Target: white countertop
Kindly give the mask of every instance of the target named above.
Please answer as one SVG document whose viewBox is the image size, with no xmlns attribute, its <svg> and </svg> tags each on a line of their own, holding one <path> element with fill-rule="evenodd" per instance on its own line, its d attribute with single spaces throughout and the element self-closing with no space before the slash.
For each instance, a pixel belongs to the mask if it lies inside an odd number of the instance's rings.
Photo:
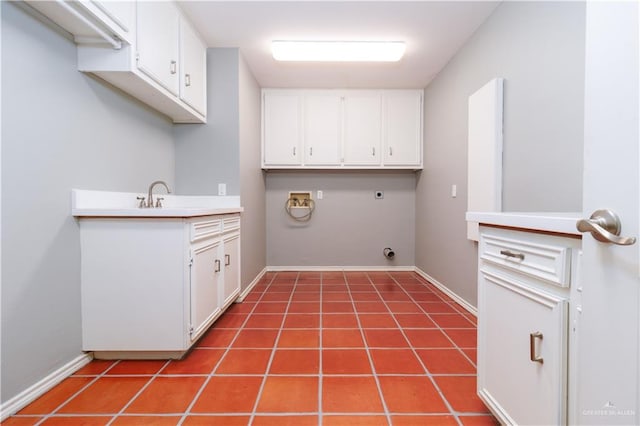
<svg viewBox="0 0 640 426">
<path fill-rule="evenodd" d="M 562 212 L 558 213 L 552 212 L 466 212 L 466 220 L 469 222 L 475 222 L 483 224 L 502 226 L 525 229 L 576 235 L 581 235 L 576 226 L 577 221 L 582 218 L 582 213 L 578 212 Z"/>
<path fill-rule="evenodd" d="M 77 217 L 117 217 L 121 218 L 128 217 L 134 218 L 189 217 L 235 213 L 243 212 L 238 196 L 183 196 L 159 193 L 153 195 L 164 198 L 162 208 L 137 208 L 139 202 L 135 197 L 148 195 L 141 193 L 131 193 L 72 189 L 72 216 Z"/>
</svg>

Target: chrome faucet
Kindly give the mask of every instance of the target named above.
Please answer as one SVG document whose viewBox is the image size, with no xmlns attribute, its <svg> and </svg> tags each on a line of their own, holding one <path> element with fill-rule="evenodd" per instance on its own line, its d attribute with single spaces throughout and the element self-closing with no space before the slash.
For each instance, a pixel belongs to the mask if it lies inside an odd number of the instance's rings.
<svg viewBox="0 0 640 426">
<path fill-rule="evenodd" d="M 172 193 L 171 192 L 167 184 L 163 181 L 154 181 L 149 187 L 146 207 L 148 208 L 152 208 L 154 207 L 153 200 L 153 190 L 156 185 L 163 185 L 166 189 L 168 194 Z M 162 207 L 160 200 L 164 199 L 159 197 L 155 207 Z"/>
</svg>

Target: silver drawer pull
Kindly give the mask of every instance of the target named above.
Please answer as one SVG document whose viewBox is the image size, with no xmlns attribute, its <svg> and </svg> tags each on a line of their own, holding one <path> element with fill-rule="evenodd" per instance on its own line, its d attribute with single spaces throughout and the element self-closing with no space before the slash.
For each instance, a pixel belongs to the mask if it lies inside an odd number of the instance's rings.
<svg viewBox="0 0 640 426">
<path fill-rule="evenodd" d="M 230 264 L 230 256 L 229 254 L 225 254 L 225 266 L 229 266 Z"/>
<path fill-rule="evenodd" d="M 215 266 L 214 272 L 220 272 L 221 270 L 221 261 L 218 259 L 217 258 L 214 262 Z"/>
<path fill-rule="evenodd" d="M 538 339 L 542 340 L 544 335 L 540 332 L 533 332 L 535 333 L 530 333 L 530 360 L 533 362 L 537 362 L 541 364 L 543 364 L 543 358 L 537 355 L 536 350 L 536 339 Z"/>
<path fill-rule="evenodd" d="M 502 250 L 501 249 L 500 254 L 508 257 L 515 258 L 522 260 L 524 260 L 525 256 L 524 254 L 520 253 L 515 253 L 509 250 Z"/>
</svg>

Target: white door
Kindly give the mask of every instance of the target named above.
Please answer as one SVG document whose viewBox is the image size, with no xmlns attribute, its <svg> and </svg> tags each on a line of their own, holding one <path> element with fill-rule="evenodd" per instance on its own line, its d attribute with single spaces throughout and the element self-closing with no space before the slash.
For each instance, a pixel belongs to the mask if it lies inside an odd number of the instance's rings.
<svg viewBox="0 0 640 426">
<path fill-rule="evenodd" d="M 383 123 L 384 145 L 384 164 L 399 166 L 420 166 L 422 158 L 421 150 L 422 144 L 422 91 L 386 91 L 383 95 Z"/>
<path fill-rule="evenodd" d="M 224 285 L 222 286 L 221 305 L 225 306 L 233 301 L 238 295 L 240 291 L 240 234 L 238 233 L 224 237 Z"/>
<path fill-rule="evenodd" d="M 334 92 L 310 92 L 305 95 L 304 108 L 304 129 L 305 165 L 339 165 L 341 157 L 341 143 L 342 139 L 341 128 L 341 96 Z"/>
<path fill-rule="evenodd" d="M 196 340 L 207 328 L 213 316 L 217 314 L 219 307 L 219 286 L 221 285 L 222 265 L 222 261 L 221 244 L 220 240 L 214 239 L 197 248 L 192 248 L 192 257 L 190 275 L 190 286 L 191 302 L 190 306 L 191 338 L 192 341 Z"/>
<path fill-rule="evenodd" d="M 206 115 L 206 46 L 186 19 L 180 18 L 180 54 L 181 58 L 180 63 L 182 65 L 180 76 L 180 98 L 203 115 Z"/>
<path fill-rule="evenodd" d="M 153 2 L 137 2 L 137 65 L 139 69 L 176 96 L 178 95 L 179 83 L 178 75 L 179 43 L 178 37 L 179 31 L 179 14 L 173 2 Z"/>
<path fill-rule="evenodd" d="M 344 165 L 380 165 L 381 137 L 381 95 L 378 91 L 347 92 L 344 102 Z"/>
<path fill-rule="evenodd" d="M 263 95 L 263 166 L 300 166 L 302 156 L 300 152 L 301 146 L 302 130 L 301 95 L 297 92 L 270 92 Z"/>
<path fill-rule="evenodd" d="M 637 2 L 587 2 L 586 25 L 584 169 L 583 215 L 588 218 L 594 210 L 605 208 L 615 211 L 620 217 L 622 225 L 621 235 L 638 237 L 639 207 L 639 152 L 638 148 L 639 128 L 639 69 L 638 65 L 639 47 L 638 23 L 639 13 Z M 590 234 L 584 234 L 581 279 L 580 306 L 574 306 L 578 320 L 577 385 L 577 404 L 569 421 L 578 424 L 639 424 L 640 420 L 638 355 L 639 333 L 639 245 L 621 246 L 598 242 Z"/>
</svg>

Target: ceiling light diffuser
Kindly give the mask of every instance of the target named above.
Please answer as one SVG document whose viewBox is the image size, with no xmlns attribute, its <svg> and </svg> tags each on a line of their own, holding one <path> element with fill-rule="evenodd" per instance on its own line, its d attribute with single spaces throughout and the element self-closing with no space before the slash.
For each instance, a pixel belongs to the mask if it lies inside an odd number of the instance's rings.
<svg viewBox="0 0 640 426">
<path fill-rule="evenodd" d="M 275 60 L 282 61 L 305 61 L 328 62 L 395 62 L 400 60 L 404 54 L 406 46 L 404 42 L 396 41 L 272 41 L 272 53 Z"/>
</svg>

